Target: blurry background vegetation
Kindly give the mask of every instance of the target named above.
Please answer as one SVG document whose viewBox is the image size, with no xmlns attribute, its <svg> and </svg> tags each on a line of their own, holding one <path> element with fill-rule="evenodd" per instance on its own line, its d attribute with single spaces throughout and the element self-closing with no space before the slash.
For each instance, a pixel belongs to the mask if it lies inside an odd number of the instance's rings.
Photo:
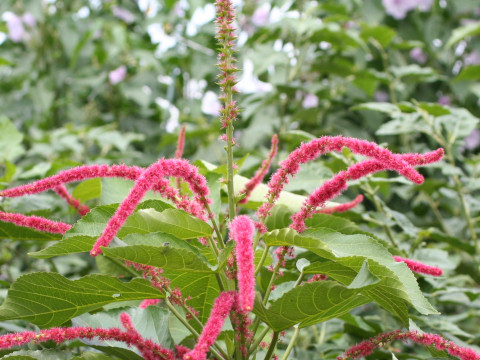
<svg viewBox="0 0 480 360">
<path fill-rule="evenodd" d="M 442 267 L 447 275 L 439 279 L 419 278 L 420 285 L 432 302 L 442 313 L 441 317 L 415 318 L 416 325 L 427 331 L 437 332 L 456 340 L 479 344 L 478 323 L 480 315 L 478 238 L 480 231 L 480 132 L 478 121 L 480 114 L 480 2 L 472 0 L 409 0 L 400 5 L 391 0 L 259 1 L 236 1 L 238 12 L 239 105 L 242 111 L 236 126 L 236 158 L 249 154 L 240 170 L 244 176 L 252 175 L 267 153 L 272 133 L 280 135 L 279 161 L 302 141 L 324 135 L 346 135 L 376 141 L 397 152 L 422 152 L 442 146 L 448 151 L 444 162 L 422 170 L 428 180 L 418 188 L 385 173 L 354 184 L 341 200 L 351 199 L 360 192 L 368 197 L 359 209 L 344 215 L 395 244 L 413 258 Z M 224 153 L 217 116 L 219 112 L 213 3 L 201 0 L 111 0 L 1 0 L 0 5 L 0 186 L 5 187 L 57 173 L 62 169 L 86 163 L 122 163 L 146 166 L 160 157 L 173 157 L 179 126 L 187 125 L 186 158 L 222 164 Z M 300 359 L 316 358 L 311 351 L 326 357 L 364 337 L 399 327 L 397 322 L 381 311 L 373 312 L 368 306 L 352 316 L 323 323 L 301 339 L 295 356 Z M 92 259 L 41 261 L 29 259 L 25 253 L 45 246 L 5 236 L 1 248 L 2 276 L 6 286 L 22 272 L 46 268 L 73 276 L 94 271 Z M 77 216 L 51 194 L 1 201 L 4 210 L 71 220 Z M 287 189 L 305 195 L 350 161 L 353 155 L 345 153 L 305 166 L 297 179 Z M 85 194 L 80 187 L 75 195 L 93 203 L 94 195 Z"/>
</svg>

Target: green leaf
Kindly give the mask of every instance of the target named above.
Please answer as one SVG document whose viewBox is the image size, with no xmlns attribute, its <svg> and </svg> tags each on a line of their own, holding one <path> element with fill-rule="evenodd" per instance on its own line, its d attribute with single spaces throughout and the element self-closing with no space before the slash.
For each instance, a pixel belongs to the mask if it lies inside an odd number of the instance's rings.
<svg viewBox="0 0 480 360">
<path fill-rule="evenodd" d="M 83 182 L 76 186 L 72 193 L 72 196 L 82 202 L 86 202 L 86 201 L 100 197 L 102 192 L 101 181 L 98 177 L 94 179 L 89 179 Z"/>
<path fill-rule="evenodd" d="M 373 102 L 369 103 L 364 103 L 350 108 L 350 110 L 368 110 L 390 114 L 398 113 L 401 111 L 400 110 L 397 106 L 390 103 L 376 102 Z"/>
<path fill-rule="evenodd" d="M 445 46 L 446 49 L 450 48 L 453 45 L 465 38 L 469 36 L 472 36 L 480 33 L 480 22 L 475 22 L 477 23 L 470 23 L 466 25 L 460 27 L 454 30 L 453 31 L 451 36 L 447 42 Z"/>
<path fill-rule="evenodd" d="M 28 253 L 29 256 L 40 259 L 48 258 L 83 252 L 89 252 L 93 247 L 98 237 L 78 236 L 72 236 L 64 239 L 46 248 L 36 252 L 32 252 Z"/>
<path fill-rule="evenodd" d="M 0 321 L 18 319 L 27 320 L 41 327 L 59 326 L 69 320 L 84 313 L 98 309 L 107 304 L 130 300 L 139 300 L 165 297 L 145 279 L 134 279 L 126 284 L 114 277 L 102 275 L 91 275 L 72 281 L 56 273 L 33 273 L 19 277 L 10 287 L 6 300 L 0 307 Z"/>
<path fill-rule="evenodd" d="M 371 273 L 368 265 L 368 261 L 364 261 L 361 267 L 356 276 L 353 280 L 348 286 L 349 289 L 357 289 L 362 288 L 366 286 L 377 284 L 380 280 L 378 277 Z"/>
<path fill-rule="evenodd" d="M 215 274 L 209 273 L 196 273 L 180 271 L 165 270 L 163 274 L 165 277 L 171 280 L 171 287 L 181 289 L 182 295 L 185 297 L 191 297 L 186 303 L 200 313 L 198 317 L 204 324 L 209 317 L 211 309 L 215 300 L 218 296 L 220 292 Z"/>
<path fill-rule="evenodd" d="M 388 246 L 387 242 L 377 237 L 373 234 L 363 230 L 353 222 L 345 218 L 329 214 L 315 214 L 311 218 L 306 220 L 306 225 L 310 228 L 319 228 L 330 229 L 343 234 L 347 235 L 362 234 L 370 237 L 374 239 L 381 244 L 386 247 Z"/>
<path fill-rule="evenodd" d="M 323 258 L 334 261 L 351 269 L 357 274 L 367 258 L 369 269 L 381 281 L 371 288 L 361 292 L 397 315 L 404 321 L 408 320 L 404 301 L 408 302 L 423 314 L 435 314 L 435 310 L 423 296 L 413 275 L 405 264 L 395 262 L 389 252 L 375 240 L 367 236 L 361 235 L 345 235 L 325 229 L 314 228 L 306 231 L 300 235 L 290 229 L 275 230 L 264 235 L 264 242 L 270 246 L 279 246 L 290 245 L 302 247 L 313 252 Z M 349 279 L 346 275 L 352 276 L 343 270 L 341 274 L 342 278 L 337 278 L 338 282 L 342 279 L 345 285 L 349 285 L 353 278 Z M 336 271 L 341 270 L 336 265 Z M 323 272 L 330 276 L 329 272 Z"/>
<path fill-rule="evenodd" d="M 13 161 L 25 152 L 24 148 L 21 144 L 23 140 L 23 135 L 19 132 L 8 118 L 4 116 L 0 116 L 0 161 L 3 160 Z"/>
<path fill-rule="evenodd" d="M 12 179 L 16 172 L 16 166 L 12 163 L 7 160 L 4 161 L 4 166 L 5 168 L 3 172 L 3 176 L 0 179 L 0 183 L 9 183 Z"/>
<path fill-rule="evenodd" d="M 154 220 L 160 231 L 173 235 L 181 239 L 189 239 L 201 237 L 207 237 L 212 235 L 213 231 L 212 227 L 202 220 L 195 217 L 183 211 L 175 209 L 167 209 L 160 213 L 155 211 L 149 211 L 148 215 Z"/>
<path fill-rule="evenodd" d="M 7 357 L 1 357 L 3 358 L 13 360 L 11 359 L 18 360 L 28 360 L 32 359 L 37 360 L 64 360 L 71 359 L 72 353 L 69 351 L 59 351 L 51 349 L 45 349 L 41 350 L 18 350 L 13 352 Z"/>
<path fill-rule="evenodd" d="M 372 38 L 376 40 L 383 48 L 388 47 L 391 42 L 396 35 L 395 31 L 389 27 L 381 25 L 377 25 L 379 26 L 367 27 L 363 30 L 361 34 L 361 38 L 366 42 L 367 42 Z"/>
<path fill-rule="evenodd" d="M 17 240 L 23 240 L 46 241 L 59 240 L 63 236 L 60 234 L 55 234 L 44 232 L 37 231 L 27 227 L 23 227 L 10 223 L 0 221 L 0 238 L 6 239 Z"/>
<path fill-rule="evenodd" d="M 453 81 L 455 82 L 460 81 L 477 81 L 480 77 L 480 65 L 470 65 L 472 66 L 468 66 L 464 67 Z"/>
<path fill-rule="evenodd" d="M 142 245 L 109 248 L 102 248 L 102 251 L 105 256 L 130 261 L 136 263 L 158 267 L 163 269 L 180 270 L 188 272 L 203 273 L 213 273 L 212 269 L 206 260 L 193 252 L 183 249 L 175 248 L 168 245 L 162 247 L 158 247 Z"/>
<path fill-rule="evenodd" d="M 281 298 L 272 302 L 270 307 L 266 309 L 257 297 L 253 311 L 259 318 L 270 326 L 275 331 L 281 331 L 299 323 L 301 328 L 338 317 L 348 312 L 358 306 L 368 303 L 369 299 L 359 294 L 358 289 L 349 289 L 333 281 L 320 281 L 322 282 L 307 283 L 293 289 L 284 294 Z"/>
</svg>

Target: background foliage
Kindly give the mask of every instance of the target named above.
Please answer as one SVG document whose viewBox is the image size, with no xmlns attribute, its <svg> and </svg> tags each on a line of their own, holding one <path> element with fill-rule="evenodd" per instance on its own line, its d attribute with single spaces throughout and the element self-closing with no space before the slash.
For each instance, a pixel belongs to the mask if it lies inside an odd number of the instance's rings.
<svg viewBox="0 0 480 360">
<path fill-rule="evenodd" d="M 434 0 L 430 7 L 412 9 L 402 17 L 389 15 L 388 1 L 365 0 L 307 1 L 243 1 L 237 3 L 239 35 L 237 48 L 240 68 L 240 120 L 235 124 L 240 174 L 250 178 L 267 154 L 272 133 L 280 135 L 280 161 L 302 141 L 323 135 L 353 136 L 386 144 L 394 152 L 422 152 L 442 146 L 447 151 L 445 160 L 424 170 L 426 181 L 420 188 L 385 173 L 357 182 L 340 198 L 346 201 L 361 193 L 368 197 L 361 206 L 341 216 L 412 257 L 445 270 L 442 278 L 418 277 L 422 292 L 441 314 L 427 317 L 418 313 L 412 317 L 413 327 L 441 334 L 457 342 L 478 346 L 479 297 L 480 143 L 479 117 L 480 113 L 480 5 L 475 1 Z M 220 106 L 217 99 L 213 4 L 202 0 L 178 1 L 7 0 L 0 2 L 2 41 L 0 48 L 0 184 L 3 188 L 57 173 L 63 169 L 86 163 L 121 163 L 144 166 L 161 157 L 173 157 L 179 126 L 187 125 L 186 158 L 220 164 L 225 160 L 217 117 Z M 0 222 L 1 295 L 4 299 L 9 285 L 22 274 L 40 270 L 54 271 L 73 279 L 92 273 L 109 273 L 111 264 L 82 254 L 36 259 L 26 254 L 44 249 L 52 235 L 18 233 L 15 228 Z M 302 332 L 292 355 L 297 359 L 334 358 L 353 343 L 382 331 L 397 329 L 401 322 L 376 305 L 368 304 L 347 315 L 312 326 L 312 331 Z M 17 199 L 1 199 L 1 209 L 73 222 L 77 215 L 51 193 Z M 347 151 L 304 166 L 299 175 L 286 189 L 304 196 L 355 158 Z M 113 180 L 95 180 L 70 188 L 75 196 L 90 205 L 108 205 L 120 201 L 129 187 L 125 182 Z M 33 326 L 26 321 L 0 322 L 3 331 L 19 330 Z M 416 349 L 417 355 L 396 354 L 397 358 L 428 358 L 429 354 Z M 92 324 L 94 315 L 85 314 L 71 321 Z M 166 315 L 158 308 L 153 316 L 163 321 Z M 392 358 L 388 351 L 383 351 L 374 358 Z M 202 287 L 210 281 L 209 275 L 203 275 Z M 291 281 L 287 270 L 281 281 Z M 182 333 L 171 333 L 176 342 Z M 113 308 L 110 321 L 117 319 Z"/>
</svg>

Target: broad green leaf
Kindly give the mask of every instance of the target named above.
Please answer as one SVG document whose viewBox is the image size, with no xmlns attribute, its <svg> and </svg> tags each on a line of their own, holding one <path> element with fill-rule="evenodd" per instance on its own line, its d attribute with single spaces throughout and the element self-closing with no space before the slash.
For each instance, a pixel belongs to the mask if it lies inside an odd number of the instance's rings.
<svg viewBox="0 0 480 360">
<path fill-rule="evenodd" d="M 13 352 L 6 357 L 1 357 L 3 358 L 13 360 L 32 360 L 30 359 L 39 360 L 64 360 L 71 359 L 72 355 L 71 351 L 59 351 L 51 349 L 45 349 L 41 350 L 18 350 Z"/>
<path fill-rule="evenodd" d="M 2 177 L 0 177 L 0 184 L 3 183 L 9 183 L 12 179 L 16 172 L 16 166 L 12 163 L 7 160 L 6 159 L 2 165 L 5 168 L 2 172 Z"/>
<path fill-rule="evenodd" d="M 348 286 L 349 289 L 357 289 L 376 284 L 381 280 L 371 272 L 369 268 L 368 261 L 369 260 L 367 260 L 363 262 L 362 266 L 353 280 Z"/>
<path fill-rule="evenodd" d="M 100 204 L 103 205 L 117 204 L 123 201 L 128 195 L 130 191 L 134 184 L 133 181 L 120 178 L 101 178 L 101 191 Z M 159 200 L 163 198 L 152 191 L 148 191 L 143 199 L 144 201 L 149 200 Z"/>
<path fill-rule="evenodd" d="M 367 27 L 362 31 L 360 36 L 366 43 L 372 38 L 376 40 L 383 48 L 388 47 L 391 42 L 396 35 L 396 32 L 392 28 L 381 25 L 377 25 L 379 26 Z"/>
<path fill-rule="evenodd" d="M 104 354 L 98 353 L 89 352 L 85 352 L 80 356 L 76 356 L 71 358 L 70 360 L 111 360 L 111 357 L 108 356 Z"/>
<path fill-rule="evenodd" d="M 469 36 L 474 36 L 472 35 L 480 34 L 480 22 L 474 22 L 460 27 L 454 30 L 453 30 L 452 34 L 447 42 L 445 46 L 445 48 L 449 48 L 453 45 L 465 38 Z"/>
<path fill-rule="evenodd" d="M 310 228 L 321 228 L 330 229 L 343 234 L 347 235 L 362 234 L 374 238 L 378 242 L 385 246 L 389 245 L 383 240 L 377 237 L 373 234 L 363 230 L 353 222 L 345 218 L 329 214 L 315 214 L 311 218 L 306 220 L 306 225 Z"/>
<path fill-rule="evenodd" d="M 102 190 L 101 185 L 101 181 L 98 177 L 94 179 L 89 179 L 80 183 L 78 186 L 76 186 L 72 193 L 72 196 L 82 202 L 83 202 L 100 197 Z"/>
<path fill-rule="evenodd" d="M 479 78 L 480 80 L 480 65 L 472 65 L 463 68 L 454 80 L 455 82 L 458 81 L 478 81 Z"/>
<path fill-rule="evenodd" d="M 177 248 L 167 245 L 162 247 L 158 247 L 143 245 L 130 246 L 110 248 L 102 248 L 102 251 L 105 256 L 130 261 L 136 263 L 158 267 L 164 269 L 179 270 L 188 272 L 203 273 L 210 273 L 213 271 L 205 259 L 194 252 L 184 249 Z"/>
<path fill-rule="evenodd" d="M 0 238 L 6 239 L 17 240 L 23 240 L 46 241 L 59 240 L 63 236 L 60 234 L 55 234 L 44 232 L 37 231 L 30 228 L 18 226 L 14 224 L 0 221 Z"/>
<path fill-rule="evenodd" d="M 36 252 L 32 252 L 28 253 L 29 256 L 40 259 L 44 258 L 48 258 L 83 252 L 89 252 L 93 247 L 98 237 L 80 236 L 72 236 L 64 239 L 46 248 Z"/>
<path fill-rule="evenodd" d="M 18 156 L 22 155 L 25 151 L 21 144 L 23 140 L 23 135 L 19 132 L 8 118 L 4 116 L 0 116 L 0 161 L 6 160 L 11 161 L 15 160 Z"/>
<path fill-rule="evenodd" d="M 399 113 L 401 111 L 400 110 L 397 106 L 390 103 L 374 102 L 370 102 L 372 103 L 364 103 L 353 107 L 349 110 L 368 110 L 386 113 L 389 114 Z"/>
<path fill-rule="evenodd" d="M 212 227 L 202 220 L 195 217 L 183 211 L 175 209 L 166 209 L 160 213 L 151 211 L 148 214 L 156 224 L 160 231 L 173 235 L 181 239 L 189 239 L 201 237 L 207 237 L 212 235 L 213 231 Z"/>
<path fill-rule="evenodd" d="M 370 300 L 366 297 L 359 295 L 359 289 L 349 289 L 333 281 L 320 281 L 322 282 L 307 283 L 293 289 L 286 293 L 280 298 L 272 302 L 267 310 L 261 302 L 257 300 L 253 311 L 259 318 L 270 326 L 275 331 L 281 331 L 299 323 L 301 328 L 343 315 L 358 306 L 368 303 Z"/>
<path fill-rule="evenodd" d="M 181 289 L 182 295 L 190 298 L 186 303 L 200 313 L 198 317 L 204 324 L 209 317 L 211 309 L 215 300 L 218 296 L 220 292 L 216 278 L 214 274 L 179 271 L 165 270 L 163 274 L 165 277 L 171 280 L 171 287 Z"/>
<path fill-rule="evenodd" d="M 274 246 L 292 245 L 301 247 L 311 251 L 323 258 L 334 261 L 351 269 L 357 274 L 360 270 L 365 259 L 368 259 L 369 270 L 382 281 L 364 293 L 383 306 L 388 306 L 388 308 L 401 317 L 404 322 L 407 321 L 404 300 L 410 303 L 422 314 L 437 313 L 423 296 L 413 275 L 407 267 L 394 261 L 390 253 L 374 239 L 363 235 L 345 235 L 325 229 L 310 229 L 300 235 L 289 229 L 281 229 L 265 234 L 264 239 L 267 245 Z M 343 281 L 345 285 L 349 285 L 353 278 L 348 279 L 349 274 L 335 265 L 336 271 L 342 270 L 341 277 L 336 280 Z M 383 298 L 388 296 L 395 304 L 390 307 Z M 327 272 L 322 272 L 330 276 L 334 275 Z M 328 269 L 328 265 L 322 265 Z"/>
<path fill-rule="evenodd" d="M 105 305 L 116 302 L 131 300 L 141 300 L 151 298 L 161 298 L 165 296 L 143 279 L 135 279 L 129 282 L 125 283 L 114 277 L 102 275 L 90 275 L 77 280 L 70 280 L 56 273 L 33 273 L 19 277 L 10 287 L 6 300 L 0 307 L 0 321 L 18 319 L 27 320 L 41 327 L 59 326 L 69 320 L 86 312 L 98 309 Z"/>
</svg>

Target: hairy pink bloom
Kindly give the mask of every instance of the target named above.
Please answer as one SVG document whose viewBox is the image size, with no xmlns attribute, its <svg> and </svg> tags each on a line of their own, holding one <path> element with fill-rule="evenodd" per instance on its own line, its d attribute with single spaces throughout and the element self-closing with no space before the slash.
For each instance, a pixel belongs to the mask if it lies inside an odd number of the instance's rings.
<svg viewBox="0 0 480 360">
<path fill-rule="evenodd" d="M 0 221 L 9 222 L 19 226 L 28 227 L 40 231 L 52 233 L 63 234 L 71 228 L 71 225 L 66 223 L 60 222 L 56 222 L 51 220 L 36 216 L 27 216 L 22 214 L 12 213 L 8 213 L 0 211 Z"/>
<path fill-rule="evenodd" d="M 160 301 L 160 299 L 145 299 L 147 300 L 143 300 L 139 306 L 141 308 L 147 308 L 148 306 L 152 306 L 158 304 Z"/>
<path fill-rule="evenodd" d="M 233 307 L 236 294 L 233 290 L 229 292 L 222 292 L 215 301 L 209 319 L 205 325 L 194 349 L 184 355 L 184 360 L 205 360 L 209 347 L 213 345 L 217 338 L 222 328 L 224 322 Z"/>
<path fill-rule="evenodd" d="M 359 344 L 352 347 L 336 359 L 339 360 L 356 359 L 370 355 L 377 348 L 384 347 L 394 340 L 401 340 L 405 342 L 409 340 L 415 343 L 427 346 L 434 346 L 437 350 L 446 351 L 451 355 L 463 360 L 480 360 L 480 355 L 471 349 L 461 347 L 451 341 L 445 339 L 441 336 L 436 334 L 422 333 L 415 331 L 402 331 L 398 330 L 392 332 L 382 333 L 377 336 L 364 341 Z"/>
<path fill-rule="evenodd" d="M 271 148 L 268 157 L 264 160 L 252 179 L 247 183 L 242 191 L 240 191 L 240 194 L 244 194 L 244 198 L 240 200 L 240 203 L 247 203 L 249 197 L 251 193 L 255 188 L 259 184 L 262 182 L 271 165 L 272 161 L 276 154 L 278 149 L 278 138 L 276 134 L 274 134 L 271 140 Z"/>
<path fill-rule="evenodd" d="M 90 210 L 88 206 L 81 204 L 81 202 L 73 197 L 74 196 L 70 195 L 64 185 L 60 185 L 56 187 L 55 186 L 54 190 L 58 195 L 64 199 L 67 203 L 69 205 L 76 209 L 78 213 L 82 216 L 86 215 Z"/>
<path fill-rule="evenodd" d="M 363 201 L 364 198 L 363 195 L 358 195 L 354 200 L 346 203 L 314 211 L 314 213 L 321 213 L 325 214 L 340 213 L 345 212 L 353 208 Z"/>
<path fill-rule="evenodd" d="M 267 196 L 268 201 L 261 206 L 257 211 L 257 215 L 260 219 L 264 219 L 269 215 L 270 211 L 290 177 L 294 176 L 300 170 L 300 165 L 316 159 L 320 155 L 333 151 L 341 151 L 343 147 L 347 147 L 354 153 L 376 159 L 381 164 L 388 169 L 395 170 L 413 182 L 418 183 L 423 183 L 423 177 L 415 170 L 411 167 L 409 163 L 398 156 L 372 142 L 340 136 L 332 137 L 325 136 L 303 144 L 289 155 L 287 159 L 280 164 L 281 166 L 273 176 L 268 184 L 269 190 Z"/>
<path fill-rule="evenodd" d="M 342 171 L 337 174 L 331 179 L 325 182 L 310 195 L 303 204 L 302 209 L 291 217 L 292 221 L 291 228 L 299 232 L 303 232 L 306 228 L 304 223 L 306 219 L 311 217 L 317 207 L 324 205 L 326 201 L 330 200 L 339 195 L 342 191 L 346 189 L 348 180 L 356 180 L 369 174 L 385 170 L 396 170 L 401 173 L 393 162 L 389 161 L 382 161 L 375 159 L 364 160 L 349 167 L 346 171 Z M 412 166 L 429 163 L 437 161 L 443 157 L 443 149 L 439 149 L 423 155 L 415 154 L 393 155 L 395 157 L 404 161 L 413 170 Z"/>
<path fill-rule="evenodd" d="M 184 149 L 185 139 L 186 125 L 184 124 L 180 129 L 177 141 L 177 146 L 175 154 L 175 158 L 178 159 L 182 158 Z M 181 179 L 177 177 L 176 180 L 176 186 L 179 192 L 181 193 Z"/>
<path fill-rule="evenodd" d="M 430 266 L 417 261 L 397 256 L 393 256 L 394 260 L 398 262 L 404 262 L 410 269 L 411 270 L 415 272 L 434 276 L 440 276 L 443 274 L 443 270 L 439 268 L 434 266 Z"/>
<path fill-rule="evenodd" d="M 245 313 L 252 311 L 254 302 L 255 292 L 254 262 L 253 239 L 254 230 L 255 230 L 253 222 L 248 216 L 242 215 L 234 218 L 229 227 L 230 229 L 230 237 L 235 241 L 236 245 L 235 251 L 238 270 L 237 275 L 239 291 L 239 301 L 241 311 Z"/>
<path fill-rule="evenodd" d="M 197 168 L 182 159 L 161 159 L 146 169 L 138 178 L 126 199 L 121 203 L 113 217 L 109 220 L 103 233 L 98 239 L 90 253 L 92 256 L 96 256 L 101 252 L 100 247 L 108 245 L 124 223 L 129 215 L 133 212 L 140 201 L 149 190 L 164 177 L 169 176 L 173 176 L 180 177 L 189 184 L 190 188 L 196 195 L 196 199 L 201 203 L 207 205 L 209 201 L 207 198 L 209 193 L 205 177 L 198 173 Z"/>
<path fill-rule="evenodd" d="M 183 125 L 180 130 L 177 142 L 177 146 L 175 154 L 175 158 L 178 159 L 182 158 L 184 149 L 185 139 L 186 125 Z"/>
<path fill-rule="evenodd" d="M 32 331 L 4 335 L 0 336 L 0 349 L 8 349 L 30 343 L 40 343 L 48 341 L 53 341 L 57 343 L 61 343 L 65 341 L 77 339 L 90 339 L 97 338 L 103 341 L 113 340 L 122 342 L 130 346 L 135 346 L 146 360 L 158 360 L 162 359 L 171 360 L 175 360 L 175 355 L 173 351 L 162 347 L 150 340 L 145 339 L 134 329 L 128 314 L 122 314 L 121 320 L 127 331 L 123 331 L 117 328 L 104 329 L 102 328 L 80 327 L 64 328 L 53 328 L 41 331 L 37 333 Z"/>
</svg>

